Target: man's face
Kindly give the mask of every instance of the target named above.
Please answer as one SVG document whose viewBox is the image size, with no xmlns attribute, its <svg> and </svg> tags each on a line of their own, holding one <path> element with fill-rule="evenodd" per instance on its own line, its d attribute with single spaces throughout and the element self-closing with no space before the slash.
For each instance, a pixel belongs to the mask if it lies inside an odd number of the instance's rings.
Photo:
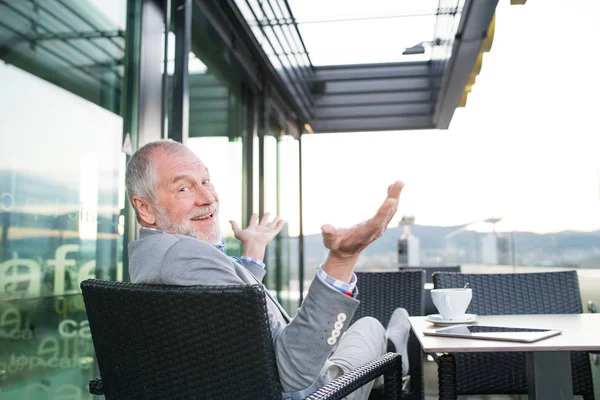
<svg viewBox="0 0 600 400">
<path fill-rule="evenodd" d="M 158 175 L 158 183 L 156 187 L 157 206 L 155 223 L 158 228 L 170 233 L 190 236 L 212 245 L 221 243 L 221 235 L 218 217 L 218 196 L 210 178 L 208 170 L 199 158 L 189 151 L 178 154 L 168 154 L 165 150 L 158 148 L 152 153 L 152 161 Z"/>
</svg>

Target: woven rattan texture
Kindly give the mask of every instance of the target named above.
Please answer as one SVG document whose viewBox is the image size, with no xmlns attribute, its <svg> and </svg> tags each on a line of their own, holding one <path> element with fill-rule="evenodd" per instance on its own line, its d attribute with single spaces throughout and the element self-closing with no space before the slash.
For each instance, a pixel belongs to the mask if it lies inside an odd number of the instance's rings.
<svg viewBox="0 0 600 400">
<path fill-rule="evenodd" d="M 91 394 L 102 395 L 103 395 L 104 391 L 103 390 L 102 381 L 100 378 L 96 378 L 89 381 L 89 389 Z"/>
<path fill-rule="evenodd" d="M 307 400 L 316 400 L 321 399 L 334 400 L 338 400 L 342 399 L 361 386 L 383 374 L 385 375 L 385 395 L 386 400 L 394 400 L 403 398 L 400 384 L 401 378 L 401 359 L 399 355 L 395 353 L 388 353 L 365 365 L 355 369 L 341 376 L 317 391 L 307 398 Z"/>
<path fill-rule="evenodd" d="M 468 281 L 473 292 L 473 297 L 467 312 L 479 315 L 534 314 L 559 314 L 582 313 L 582 308 L 580 290 L 576 271 L 517 274 L 479 274 L 437 273 L 433 275 L 434 288 L 446 288 L 463 287 Z M 458 395 L 465 394 L 527 394 L 527 385 L 525 371 L 525 353 L 455 353 L 454 356 L 456 364 L 456 391 Z M 585 399 L 593 400 L 593 386 L 588 353 L 572 352 L 572 364 L 574 393 L 582 395 Z M 448 387 L 448 382 L 454 382 L 452 370 L 445 371 L 440 363 L 440 398 L 444 389 Z M 456 398 L 451 395 L 443 398 Z"/>
<path fill-rule="evenodd" d="M 259 285 L 246 286 L 190 287 L 158 286 L 89 280 L 81 284 L 101 376 L 103 390 L 108 400 L 115 399 L 281 399 L 282 391 L 278 377 L 264 293 Z"/>
<path fill-rule="evenodd" d="M 421 270 L 412 270 L 408 271 L 382 272 L 356 272 L 360 304 L 353 317 L 353 321 L 366 316 L 371 316 L 377 319 L 386 327 L 390 317 L 395 309 L 399 307 L 405 308 L 410 316 L 416 316 L 423 315 L 424 309 L 424 294 L 425 272 Z M 412 400 L 424 398 L 423 367 L 423 354 L 420 345 L 412 330 L 408 345 L 408 351 L 410 366 L 409 373 L 411 377 L 409 393 L 404 393 L 404 398 Z"/>
</svg>

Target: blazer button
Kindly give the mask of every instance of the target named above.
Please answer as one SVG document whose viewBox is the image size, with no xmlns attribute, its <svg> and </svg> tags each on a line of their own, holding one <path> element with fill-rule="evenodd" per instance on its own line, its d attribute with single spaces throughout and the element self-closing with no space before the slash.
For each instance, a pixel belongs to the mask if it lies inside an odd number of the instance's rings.
<svg viewBox="0 0 600 400">
<path fill-rule="evenodd" d="M 335 329 L 340 330 L 343 328 L 344 324 L 340 321 L 336 321 L 334 325 Z"/>
<path fill-rule="evenodd" d="M 334 337 L 330 337 L 327 339 L 327 343 L 330 345 L 334 345 L 336 343 L 337 339 Z"/>
<path fill-rule="evenodd" d="M 345 313 L 340 313 L 339 315 L 338 313 L 337 320 L 343 322 L 345 321 L 347 317 Z"/>
</svg>

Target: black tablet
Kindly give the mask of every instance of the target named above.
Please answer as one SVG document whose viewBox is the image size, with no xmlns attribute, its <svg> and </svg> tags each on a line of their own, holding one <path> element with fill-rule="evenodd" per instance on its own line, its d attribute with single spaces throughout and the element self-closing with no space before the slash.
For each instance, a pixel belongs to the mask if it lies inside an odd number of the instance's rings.
<svg viewBox="0 0 600 400">
<path fill-rule="evenodd" d="M 441 328 L 435 331 L 425 331 L 423 335 L 436 336 L 441 336 L 461 338 L 490 340 L 522 342 L 529 343 L 557 335 L 561 334 L 561 330 L 549 329 L 517 328 L 513 327 L 501 327 L 473 325 L 456 325 L 449 327 Z"/>
</svg>

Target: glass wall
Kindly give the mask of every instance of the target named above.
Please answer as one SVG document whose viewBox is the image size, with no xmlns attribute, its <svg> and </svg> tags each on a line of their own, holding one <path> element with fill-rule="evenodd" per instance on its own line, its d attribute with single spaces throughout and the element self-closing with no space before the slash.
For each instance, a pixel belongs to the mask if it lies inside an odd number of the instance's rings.
<svg viewBox="0 0 600 400">
<path fill-rule="evenodd" d="M 119 280 L 123 274 L 122 251 L 123 218 L 121 214 L 125 200 L 123 180 L 125 156 L 121 153 L 122 119 L 119 115 L 125 41 L 126 0 L 113 1 L 41 2 L 13 1 L 0 3 L 0 138 L 0 374 L 0 397 L 5 400 L 70 398 L 75 399 L 91 398 L 87 388 L 89 379 L 96 376 L 93 347 L 79 287 L 81 281 L 88 278 Z"/>
<path fill-rule="evenodd" d="M 286 222 L 282 232 L 279 236 L 279 257 L 281 268 L 281 281 L 280 300 L 293 316 L 300 305 L 299 278 L 299 262 L 298 243 L 300 231 L 300 224 L 299 203 L 300 199 L 299 186 L 299 141 L 289 135 L 279 137 L 278 146 L 278 161 L 277 165 L 278 171 L 279 203 L 279 214 Z"/>
<path fill-rule="evenodd" d="M 232 66 L 223 62 L 222 53 L 214 51 L 217 44 L 206 39 L 210 26 L 206 23 L 199 25 L 201 21 L 205 21 L 200 9 L 193 8 L 194 25 L 192 31 L 191 53 L 189 55 L 189 137 L 186 143 L 209 168 L 212 180 L 219 195 L 220 223 L 226 244 L 226 253 L 231 256 L 241 256 L 241 243 L 234 237 L 229 220 L 234 220 L 241 226 L 245 226 L 246 222 L 242 221 L 243 205 L 243 176 L 244 150 L 243 146 L 246 135 L 246 125 L 247 111 L 242 83 Z M 175 46 L 169 46 L 172 51 Z"/>
</svg>

